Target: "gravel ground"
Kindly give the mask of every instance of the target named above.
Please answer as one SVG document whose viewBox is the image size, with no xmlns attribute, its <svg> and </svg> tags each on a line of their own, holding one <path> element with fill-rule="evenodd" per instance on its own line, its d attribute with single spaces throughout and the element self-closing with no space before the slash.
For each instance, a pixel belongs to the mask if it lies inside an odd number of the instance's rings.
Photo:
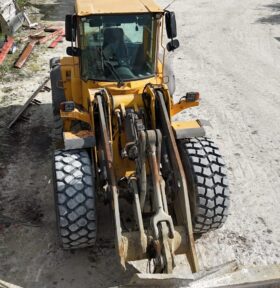
<svg viewBox="0 0 280 288">
<path fill-rule="evenodd" d="M 218 143 L 228 165 L 231 190 L 231 207 L 229 219 L 222 229 L 208 234 L 197 240 L 196 244 L 202 268 L 211 267 L 233 259 L 242 265 L 280 264 L 280 226 L 278 222 L 280 215 L 280 157 L 279 153 L 280 141 L 280 102 L 279 98 L 280 84 L 279 78 L 280 66 L 280 2 L 271 0 L 245 0 L 236 4 L 235 0 L 202 0 L 192 1 L 177 0 L 171 8 L 176 11 L 181 45 L 180 49 L 170 56 L 173 62 L 177 80 L 176 99 L 188 91 L 200 91 L 202 97 L 201 106 L 179 116 L 185 119 L 192 117 L 208 120 L 207 133 Z M 2 76 L 0 82 L 0 223 L 4 222 L 8 225 L 0 224 L 0 279 L 24 287 L 32 288 L 67 287 L 108 287 L 127 282 L 134 270 L 129 268 L 127 274 L 121 271 L 113 249 L 112 230 L 108 208 L 101 207 L 99 217 L 103 222 L 99 225 L 109 225 L 108 235 L 100 235 L 97 247 L 71 253 L 62 251 L 57 244 L 51 180 L 52 134 L 51 94 L 47 92 L 41 93 L 37 98 L 43 105 L 29 108 L 30 122 L 20 123 L 11 131 L 6 130 L 6 125 L 13 117 L 18 109 L 32 93 L 48 74 L 48 60 L 52 57 L 65 54 L 66 42 L 54 50 L 36 48 L 33 58 L 22 71 Z M 44 21 L 63 21 L 63 15 L 72 10 L 72 1 L 33 1 Z M 170 2 L 162 0 L 158 2 L 164 6 Z M 37 225 L 31 226 L 27 223 L 31 220 Z M 26 223 L 19 223 L 18 219 Z"/>
</svg>

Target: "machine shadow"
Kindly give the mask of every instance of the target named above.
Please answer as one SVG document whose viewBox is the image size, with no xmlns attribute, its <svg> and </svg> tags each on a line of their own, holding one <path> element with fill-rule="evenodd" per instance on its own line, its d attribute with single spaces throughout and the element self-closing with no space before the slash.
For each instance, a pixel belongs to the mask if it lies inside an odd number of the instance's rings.
<svg viewBox="0 0 280 288">
<path fill-rule="evenodd" d="M 275 25 L 280 24 L 280 3 L 276 3 L 274 4 L 266 5 L 263 7 L 270 9 L 273 13 L 273 15 L 267 16 L 268 17 L 263 17 L 257 20 L 257 23 L 268 24 L 270 24 Z M 276 13 L 278 13 L 279 14 L 274 14 Z"/>
<path fill-rule="evenodd" d="M 25 122 L 20 120 L 8 130 L 8 126 L 22 106 L 18 105 L 13 105 L 4 107 L 0 107 L 0 159 L 0 167 L 4 165 L 6 166 L 10 163 L 12 163 L 17 160 L 18 155 L 23 151 L 21 150 L 27 151 L 28 150 L 32 152 L 34 158 L 36 157 L 43 160 L 47 159 L 52 146 L 52 140 L 50 124 L 52 120 L 51 111 L 51 104 L 44 104 L 35 107 L 31 106 L 22 114 L 26 117 Z"/>
<path fill-rule="evenodd" d="M 24 254 L 29 253 L 32 259 L 46 253 L 46 262 L 54 263 L 43 271 L 38 284 L 41 288 L 54 282 L 68 286 L 61 275 L 68 274 L 74 279 L 76 287 L 84 287 L 84 279 L 80 279 L 79 274 L 81 270 L 88 273 L 87 280 L 96 283 L 96 287 L 109 287 L 127 283 L 137 271 L 129 263 L 125 272 L 121 269 L 115 249 L 113 215 L 109 206 L 105 206 L 102 201 L 97 203 L 98 235 L 96 246 L 85 249 L 70 251 L 63 251 L 60 247 L 57 240 L 55 214 L 52 184 L 52 164 L 54 145 L 52 139 L 52 105 L 48 103 L 39 105 L 30 106 L 23 115 L 30 119 L 25 122 L 19 121 L 9 130 L 8 125 L 22 106 L 14 105 L 0 108 L 0 220 L 0 234 L 3 227 L 5 233 L 17 233 L 17 240 L 4 242 L 7 247 L 7 253 L 12 253 L 17 260 L 14 268 L 20 274 L 26 273 L 26 269 L 30 269 Z M 27 222 L 31 219 L 24 219 L 22 203 L 34 208 L 34 203 L 40 208 L 41 218 L 36 228 L 14 224 L 15 219 L 20 219 Z M 7 270 L 3 274 L 3 280 L 25 288 L 28 283 L 29 287 L 40 287 L 24 281 L 24 277 L 16 277 Z M 35 239 L 39 239 L 43 233 L 46 243 L 38 243 Z M 34 249 L 28 250 L 29 243 L 33 243 Z M 47 252 L 49 246 L 54 247 L 52 253 Z M 28 234 L 21 233 L 21 229 L 28 229 Z M 22 245 L 15 247 L 15 241 L 19 241 Z M 7 219 L 11 220 L 11 224 L 4 223 Z M 6 267 L 4 259 L 2 267 Z"/>
</svg>

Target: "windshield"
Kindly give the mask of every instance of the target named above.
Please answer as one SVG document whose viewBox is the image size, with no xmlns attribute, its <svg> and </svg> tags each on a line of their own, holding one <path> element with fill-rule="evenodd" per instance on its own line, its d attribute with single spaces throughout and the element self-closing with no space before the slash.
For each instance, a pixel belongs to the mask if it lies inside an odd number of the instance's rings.
<svg viewBox="0 0 280 288">
<path fill-rule="evenodd" d="M 137 15 L 91 16 L 81 18 L 80 25 L 80 33 L 81 61 L 81 73 L 83 78 L 87 79 L 103 81 L 115 81 L 122 82 L 152 77 L 155 73 L 156 28 L 156 21 L 153 14 L 139 14 Z"/>
</svg>

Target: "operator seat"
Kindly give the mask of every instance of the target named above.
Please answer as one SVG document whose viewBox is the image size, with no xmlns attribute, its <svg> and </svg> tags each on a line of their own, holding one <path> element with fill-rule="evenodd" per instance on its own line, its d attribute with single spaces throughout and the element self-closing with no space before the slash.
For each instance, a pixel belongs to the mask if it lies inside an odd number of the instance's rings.
<svg viewBox="0 0 280 288">
<path fill-rule="evenodd" d="M 103 49 L 104 49 L 109 45 L 115 46 L 113 45 L 115 44 L 117 45 L 114 50 L 116 55 L 115 56 L 121 60 L 128 60 L 128 52 L 124 39 L 124 32 L 122 28 L 106 28 L 104 32 Z"/>
</svg>

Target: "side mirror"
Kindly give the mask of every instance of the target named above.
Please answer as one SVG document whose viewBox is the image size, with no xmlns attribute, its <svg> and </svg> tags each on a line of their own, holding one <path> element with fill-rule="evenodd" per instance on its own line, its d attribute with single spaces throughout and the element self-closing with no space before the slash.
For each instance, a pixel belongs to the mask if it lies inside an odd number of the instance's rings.
<svg viewBox="0 0 280 288">
<path fill-rule="evenodd" d="M 76 47 L 67 47 L 66 51 L 67 55 L 77 57 L 81 56 L 81 49 Z"/>
<path fill-rule="evenodd" d="M 67 41 L 69 41 L 74 42 L 76 39 L 76 33 L 77 21 L 77 17 L 74 15 L 66 15 L 65 22 L 65 37 Z"/>
<path fill-rule="evenodd" d="M 165 14 L 166 28 L 167 33 L 167 37 L 170 39 L 176 38 L 177 36 L 177 32 L 176 17 L 174 12 L 167 11 Z"/>
<path fill-rule="evenodd" d="M 173 51 L 178 48 L 179 48 L 180 44 L 179 40 L 175 39 L 167 43 L 167 50 L 168 52 Z"/>
</svg>

